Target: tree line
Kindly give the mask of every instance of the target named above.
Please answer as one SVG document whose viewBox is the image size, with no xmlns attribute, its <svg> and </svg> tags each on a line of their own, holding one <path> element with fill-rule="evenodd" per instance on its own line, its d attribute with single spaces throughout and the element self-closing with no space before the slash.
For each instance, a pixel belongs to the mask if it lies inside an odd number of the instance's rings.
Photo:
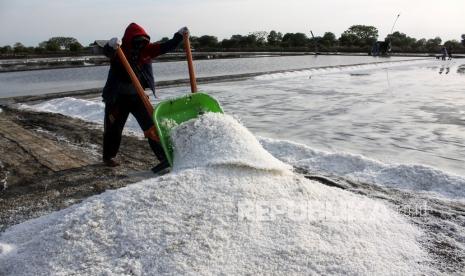
<svg viewBox="0 0 465 276">
<path fill-rule="evenodd" d="M 0 48 L 0 54 L 5 55 L 14 55 L 35 54 L 39 55 L 43 54 L 52 53 L 78 53 L 86 49 L 76 38 L 70 37 L 53 37 L 44 42 L 39 43 L 37 47 L 28 47 L 24 46 L 21 42 L 16 42 L 13 46 L 7 45 Z"/>
<path fill-rule="evenodd" d="M 295 50 L 325 52 L 369 52 L 375 42 L 379 40 L 378 30 L 375 26 L 357 25 L 353 25 L 341 34 L 338 39 L 333 32 L 326 32 L 321 36 L 313 36 L 309 37 L 303 33 L 287 33 L 283 34 L 274 30 L 267 32 L 256 32 L 245 35 L 234 35 L 229 39 L 224 39 L 220 41 L 215 36 L 205 35 L 198 37 L 194 36 L 190 38 L 192 47 L 198 50 L 240 50 L 291 51 Z M 443 45 L 451 51 L 456 52 L 465 53 L 465 33 L 461 37 L 461 41 L 457 40 L 450 40 L 443 42 L 440 37 L 428 39 L 423 38 L 417 39 L 397 31 L 383 38 L 382 41 L 390 42 L 393 52 L 420 53 L 432 53 L 439 52 Z"/>
<path fill-rule="evenodd" d="M 373 44 L 379 40 L 378 30 L 375 26 L 359 25 L 353 25 L 345 31 L 337 38 L 333 32 L 326 32 L 321 36 L 313 36 L 313 32 L 310 37 L 303 33 L 283 33 L 273 30 L 269 32 L 259 31 L 244 35 L 236 34 L 227 39 L 219 41 L 217 37 L 209 35 L 191 36 L 191 46 L 198 51 L 305 51 L 328 52 L 369 52 Z M 397 31 L 382 39 L 391 43 L 392 52 L 421 53 L 432 53 L 440 51 L 443 46 L 456 53 L 465 53 L 465 34 L 461 35 L 461 40 L 450 40 L 443 42 L 440 37 L 428 39 L 423 38 L 417 39 Z M 42 42 L 36 47 L 27 47 L 18 42 L 11 46 L 7 45 L 0 48 L 0 55 L 5 56 L 27 55 L 66 54 L 91 54 L 91 45 L 84 47 L 77 39 L 70 37 L 53 37 L 48 40 Z M 170 38 L 164 37 L 160 41 L 165 41 Z"/>
</svg>

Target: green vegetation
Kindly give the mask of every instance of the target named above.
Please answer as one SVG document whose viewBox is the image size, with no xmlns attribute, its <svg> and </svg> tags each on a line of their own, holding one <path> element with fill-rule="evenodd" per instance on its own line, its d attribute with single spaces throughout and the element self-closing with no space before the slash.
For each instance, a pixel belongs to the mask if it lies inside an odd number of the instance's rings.
<svg viewBox="0 0 465 276">
<path fill-rule="evenodd" d="M 209 35 L 191 36 L 191 45 L 197 51 L 309 51 L 330 52 L 369 52 L 374 42 L 379 40 L 378 30 L 375 26 L 359 25 L 353 25 L 343 32 L 338 39 L 333 32 L 325 32 L 323 36 L 309 37 L 303 33 L 283 33 L 273 30 L 269 32 L 261 31 L 251 33 L 247 35 L 234 34 L 228 39 L 219 41 L 217 37 Z M 84 47 L 73 37 L 53 37 L 48 40 L 42 42 L 36 47 L 27 47 L 18 41 L 13 46 L 7 45 L 0 48 L 0 56 L 5 57 L 12 56 L 39 55 L 66 55 L 91 54 L 91 45 Z M 465 33 L 461 37 L 461 41 L 457 40 L 442 41 L 440 37 L 428 39 L 423 38 L 417 39 L 397 31 L 383 39 L 391 42 L 392 52 L 415 53 L 438 53 L 443 45 L 454 53 L 465 53 Z M 170 38 L 164 37 L 160 41 L 166 41 Z"/>
<path fill-rule="evenodd" d="M 42 42 L 36 47 L 26 47 L 20 42 L 15 43 L 12 48 L 9 44 L 0 48 L 0 56 L 14 56 L 35 55 L 66 54 L 77 54 L 83 52 L 90 52 L 90 47 L 85 48 L 79 43 L 77 39 L 70 37 L 53 37 L 48 40 Z"/>
<path fill-rule="evenodd" d="M 70 37 L 53 37 L 46 41 L 40 43 L 38 48 L 47 50 L 53 52 L 59 51 L 62 50 L 73 52 L 77 52 L 83 48 L 83 47 L 77 40 L 77 39 Z"/>
<path fill-rule="evenodd" d="M 378 29 L 372 26 L 358 25 L 353 25 L 347 30 L 342 33 L 339 39 L 339 44 L 346 47 L 365 48 L 371 48 L 374 42 L 376 42 L 378 37 Z"/>
<path fill-rule="evenodd" d="M 338 39 L 333 32 L 325 32 L 323 36 L 309 37 L 303 33 L 287 33 L 283 34 L 274 30 L 268 32 L 257 32 L 251 33 L 245 36 L 238 34 L 234 35 L 229 39 L 224 39 L 219 42 L 216 37 L 207 35 L 199 37 L 192 36 L 192 45 L 196 50 L 207 51 L 313 51 L 316 49 L 320 52 L 369 52 L 376 41 L 379 40 L 378 29 L 372 26 L 360 25 L 353 25 L 341 34 Z M 465 53 L 465 33 L 461 38 L 461 43 L 457 40 L 452 40 L 446 41 L 442 44 L 441 38 L 437 37 L 429 39 L 422 38 L 418 40 L 398 31 L 389 35 L 382 40 L 391 42 L 392 52 L 415 53 L 438 53 L 443 45 L 454 53 Z"/>
</svg>

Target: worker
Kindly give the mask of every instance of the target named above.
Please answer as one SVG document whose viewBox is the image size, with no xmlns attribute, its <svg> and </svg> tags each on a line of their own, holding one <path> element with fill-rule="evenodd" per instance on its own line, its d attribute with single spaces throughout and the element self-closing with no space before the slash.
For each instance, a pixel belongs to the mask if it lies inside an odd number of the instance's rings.
<svg viewBox="0 0 465 276">
<path fill-rule="evenodd" d="M 447 48 L 444 46 L 442 46 L 441 51 L 441 58 L 442 60 L 446 60 L 446 59 L 448 56 Z"/>
<path fill-rule="evenodd" d="M 105 86 L 104 86 L 102 95 L 105 106 L 104 124 L 103 147 L 103 161 L 105 165 L 112 167 L 120 165 L 115 159 L 121 143 L 122 133 L 125 124 L 130 113 L 135 117 L 149 143 L 150 147 L 160 162 L 153 170 L 158 171 L 170 167 L 162 148 L 158 140 L 154 123 L 151 117 L 147 111 L 134 86 L 131 81 L 130 77 L 117 56 L 116 51 L 120 43 L 117 37 L 113 37 L 104 47 L 104 54 L 111 59 L 110 68 Z M 142 27 L 135 23 L 131 23 L 126 29 L 122 41 L 121 48 L 128 60 L 133 70 L 144 89 L 151 89 L 155 95 L 155 88 L 152 64 L 152 60 L 158 56 L 173 50 L 181 43 L 185 34 L 189 32 L 188 28 L 184 27 L 174 34 L 173 38 L 163 43 L 150 43 L 150 37 Z"/>
</svg>

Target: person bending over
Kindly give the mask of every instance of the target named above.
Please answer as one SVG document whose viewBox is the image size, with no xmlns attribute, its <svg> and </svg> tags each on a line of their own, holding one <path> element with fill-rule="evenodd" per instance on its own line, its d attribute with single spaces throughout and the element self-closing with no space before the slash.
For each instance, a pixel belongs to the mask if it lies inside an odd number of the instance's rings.
<svg viewBox="0 0 465 276">
<path fill-rule="evenodd" d="M 103 161 L 105 165 L 113 167 L 120 165 L 114 159 L 118 152 L 121 141 L 123 128 L 130 112 L 135 117 L 149 143 L 150 147 L 160 162 L 155 169 L 160 170 L 168 167 L 169 165 L 163 150 L 157 139 L 156 131 L 153 120 L 146 110 L 134 87 L 128 74 L 116 54 L 116 50 L 120 44 L 118 38 L 114 37 L 103 48 L 104 54 L 111 59 L 110 68 L 105 86 L 104 86 L 102 95 L 105 106 L 104 124 L 103 145 Z M 181 43 L 184 34 L 189 32 L 188 28 L 184 27 L 174 34 L 173 38 L 163 43 L 150 43 L 150 37 L 141 26 L 135 23 L 131 23 L 126 29 L 122 41 L 121 47 L 133 70 L 144 89 L 151 89 L 154 93 L 155 87 L 152 66 L 152 60 L 158 56 L 173 50 Z"/>
</svg>

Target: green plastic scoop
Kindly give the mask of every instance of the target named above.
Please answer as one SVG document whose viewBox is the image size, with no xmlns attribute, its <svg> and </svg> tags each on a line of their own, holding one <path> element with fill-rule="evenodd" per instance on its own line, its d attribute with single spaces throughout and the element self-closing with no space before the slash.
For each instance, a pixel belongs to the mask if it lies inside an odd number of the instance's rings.
<svg viewBox="0 0 465 276">
<path fill-rule="evenodd" d="M 155 109 L 153 113 L 153 120 L 156 126 L 160 142 L 170 165 L 173 166 L 173 151 L 170 134 L 172 128 L 184 122 L 197 117 L 205 113 L 209 112 L 224 113 L 217 101 L 212 97 L 204 93 L 198 93 L 197 88 L 188 32 L 184 33 L 184 34 L 184 47 L 187 59 L 191 90 L 192 94 L 177 98 L 160 102 Z"/>
<path fill-rule="evenodd" d="M 198 92 L 174 99 L 163 101 L 158 104 L 153 114 L 153 121 L 155 122 L 159 137 L 166 156 L 171 166 L 173 165 L 173 150 L 170 137 L 170 133 L 172 128 L 182 123 L 205 113 L 209 112 L 224 113 L 218 102 L 212 97 L 204 93 Z"/>
</svg>

